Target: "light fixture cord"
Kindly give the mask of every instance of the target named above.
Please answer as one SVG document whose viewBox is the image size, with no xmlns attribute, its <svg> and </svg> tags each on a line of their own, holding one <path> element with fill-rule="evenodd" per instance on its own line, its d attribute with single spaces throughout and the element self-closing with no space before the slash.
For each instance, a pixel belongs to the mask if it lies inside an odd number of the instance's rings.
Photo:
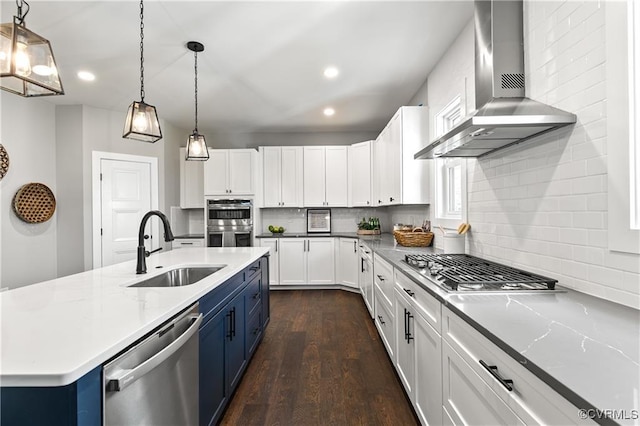
<svg viewBox="0 0 640 426">
<path fill-rule="evenodd" d="M 18 10 L 18 14 L 16 17 L 20 25 L 24 25 L 24 21 L 30 9 L 30 6 L 26 1 L 22 0 L 16 0 L 17 10 Z M 26 4 L 26 10 L 23 15 L 22 10 L 22 9 Z"/>
<path fill-rule="evenodd" d="M 141 87 L 140 92 L 141 96 L 141 100 L 144 104 L 145 91 L 144 90 L 144 42 L 143 44 L 144 36 L 144 21 L 143 23 L 144 15 L 144 11 L 143 0 L 141 0 L 140 3 L 140 79 Z"/>
<path fill-rule="evenodd" d="M 195 65 L 194 64 L 195 74 L 195 133 L 199 132 L 198 131 L 198 77 L 197 79 L 198 74 L 197 55 L 197 51 L 194 51 Z"/>
</svg>

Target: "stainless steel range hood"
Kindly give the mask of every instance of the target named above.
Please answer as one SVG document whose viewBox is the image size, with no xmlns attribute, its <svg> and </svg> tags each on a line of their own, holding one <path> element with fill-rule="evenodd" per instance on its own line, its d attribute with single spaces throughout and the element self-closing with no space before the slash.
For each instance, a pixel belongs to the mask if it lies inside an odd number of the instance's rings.
<svg viewBox="0 0 640 426">
<path fill-rule="evenodd" d="M 522 1 L 475 0 L 475 63 L 476 111 L 466 117 L 452 129 L 414 155 L 415 159 L 424 159 L 446 157 L 478 157 L 576 122 L 575 115 L 525 97 L 523 35 L 523 16 Z"/>
</svg>

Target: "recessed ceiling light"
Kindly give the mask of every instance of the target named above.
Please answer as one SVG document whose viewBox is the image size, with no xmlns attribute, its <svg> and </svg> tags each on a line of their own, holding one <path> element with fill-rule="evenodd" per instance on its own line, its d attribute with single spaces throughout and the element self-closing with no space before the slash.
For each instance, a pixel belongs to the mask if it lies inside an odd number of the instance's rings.
<svg viewBox="0 0 640 426">
<path fill-rule="evenodd" d="M 335 110 L 333 108 L 329 107 L 328 107 L 324 109 L 323 112 L 325 116 L 333 116 L 335 114 Z"/>
<path fill-rule="evenodd" d="M 324 76 L 329 79 L 332 79 L 338 76 L 339 72 L 339 71 L 336 67 L 332 66 L 325 68 L 324 72 Z"/>
<path fill-rule="evenodd" d="M 96 77 L 95 76 L 94 74 L 88 71 L 79 71 L 77 74 L 78 78 L 85 81 L 94 81 Z"/>
</svg>

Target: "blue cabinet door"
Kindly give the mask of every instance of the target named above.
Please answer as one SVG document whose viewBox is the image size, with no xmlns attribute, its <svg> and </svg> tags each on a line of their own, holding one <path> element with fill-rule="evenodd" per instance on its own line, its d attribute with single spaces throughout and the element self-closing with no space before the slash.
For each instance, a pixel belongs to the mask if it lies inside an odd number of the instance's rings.
<svg viewBox="0 0 640 426">
<path fill-rule="evenodd" d="M 270 319 L 270 312 L 269 289 L 269 264 L 267 256 L 263 256 L 260 261 L 262 278 L 261 281 L 262 297 L 261 295 L 262 303 L 262 311 L 263 331 Z"/>
<path fill-rule="evenodd" d="M 226 366 L 227 370 L 228 386 L 229 394 L 236 387 L 247 364 L 245 346 L 245 298 L 249 296 L 246 288 L 242 293 L 235 297 L 226 309 L 228 322 L 225 346 L 227 358 Z"/>
<path fill-rule="evenodd" d="M 225 379 L 225 346 L 227 323 L 227 310 L 222 310 L 201 327 L 199 334 L 199 369 L 200 407 L 200 426 L 206 426 L 213 425 L 220 416 L 228 398 L 228 390 Z"/>
</svg>

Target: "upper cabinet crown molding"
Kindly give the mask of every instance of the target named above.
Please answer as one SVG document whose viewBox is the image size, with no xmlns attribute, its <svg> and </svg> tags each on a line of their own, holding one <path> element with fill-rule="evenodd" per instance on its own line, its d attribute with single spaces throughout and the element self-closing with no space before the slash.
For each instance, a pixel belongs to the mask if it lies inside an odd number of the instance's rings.
<svg viewBox="0 0 640 426">
<path fill-rule="evenodd" d="M 204 164 L 204 195 L 211 196 L 220 196 L 251 195 L 255 195 L 255 187 L 254 182 L 255 176 L 255 159 L 257 152 L 253 149 L 209 149 L 210 158 Z"/>
</svg>

